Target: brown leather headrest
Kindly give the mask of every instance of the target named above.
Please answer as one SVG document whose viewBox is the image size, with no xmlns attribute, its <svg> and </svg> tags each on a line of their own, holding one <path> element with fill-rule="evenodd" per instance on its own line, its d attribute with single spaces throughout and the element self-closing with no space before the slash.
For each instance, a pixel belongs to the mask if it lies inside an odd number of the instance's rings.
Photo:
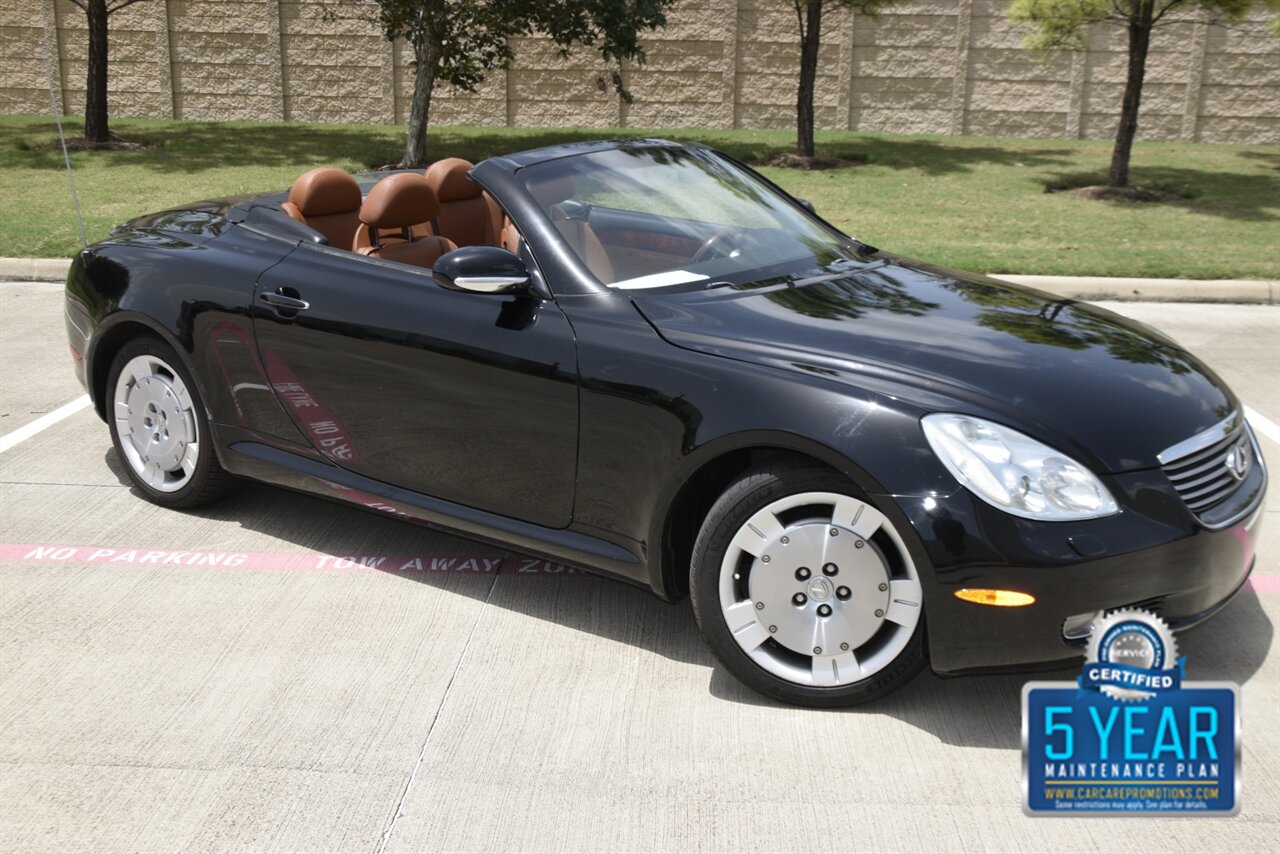
<svg viewBox="0 0 1280 854">
<path fill-rule="evenodd" d="M 297 179 L 290 189 L 288 201 L 297 207 L 304 216 L 323 216 L 356 211 L 361 205 L 361 191 L 356 181 L 351 175 L 336 169 L 320 167 L 306 172 Z"/>
<path fill-rule="evenodd" d="M 530 194 L 544 207 L 549 207 L 572 197 L 576 190 L 576 183 L 572 175 L 564 174 L 531 181 L 527 184 Z"/>
<path fill-rule="evenodd" d="M 385 229 L 403 228 L 429 222 L 439 215 L 439 200 L 422 174 L 405 172 L 391 175 L 381 180 L 371 189 L 360 208 L 359 219 L 364 223 L 374 228 Z"/>
<path fill-rule="evenodd" d="M 432 164 L 425 172 L 425 176 L 441 203 L 477 198 L 483 193 L 482 188 L 468 179 L 467 174 L 474 164 L 460 158 L 448 158 Z"/>
</svg>

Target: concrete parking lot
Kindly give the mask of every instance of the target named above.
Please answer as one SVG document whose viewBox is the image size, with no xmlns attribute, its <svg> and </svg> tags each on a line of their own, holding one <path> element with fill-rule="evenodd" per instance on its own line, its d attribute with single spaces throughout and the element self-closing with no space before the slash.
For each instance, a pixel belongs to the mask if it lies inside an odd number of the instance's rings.
<svg viewBox="0 0 1280 854">
<path fill-rule="evenodd" d="M 778 706 L 739 686 L 704 649 L 687 603 L 668 606 L 642 591 L 370 514 L 260 485 L 195 514 L 161 510 L 131 493 L 98 417 L 86 408 L 0 453 L 0 844 L 1 850 L 675 850 L 1273 850 L 1280 827 L 1280 681 L 1274 627 L 1280 616 L 1280 501 L 1274 476 L 1254 583 L 1212 622 L 1178 637 L 1193 679 L 1235 680 L 1243 685 L 1244 809 L 1232 819 L 1030 819 L 1020 811 L 1019 693 L 1026 674 L 941 679 L 927 673 L 884 703 L 846 711 L 814 711 Z M 60 285 L 0 284 L 0 437 L 79 397 L 64 339 Z M 1280 422 L 1280 307 L 1129 303 L 1110 306 L 1169 332 L 1215 367 L 1261 418 Z M 1272 472 L 1280 471 L 1280 444 L 1261 439 Z"/>
</svg>

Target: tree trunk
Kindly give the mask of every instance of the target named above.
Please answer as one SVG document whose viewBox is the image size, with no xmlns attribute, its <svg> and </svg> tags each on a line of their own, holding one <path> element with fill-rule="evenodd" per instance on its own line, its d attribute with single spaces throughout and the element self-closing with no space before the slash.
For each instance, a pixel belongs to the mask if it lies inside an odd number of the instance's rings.
<svg viewBox="0 0 1280 854">
<path fill-rule="evenodd" d="M 108 64 L 108 13 L 105 0 L 88 0 L 88 54 L 85 111 L 85 139 L 91 142 L 102 143 L 109 141 L 107 88 Z"/>
<path fill-rule="evenodd" d="M 1138 118 L 1145 73 L 1145 68 L 1150 42 L 1154 0 L 1143 0 L 1136 10 L 1128 25 L 1129 45 L 1127 79 L 1109 172 L 1108 185 L 1112 187 L 1127 187 L 1131 152 L 1138 125 Z"/>
<path fill-rule="evenodd" d="M 413 97 L 411 101 L 405 149 L 401 166 L 408 168 L 423 168 L 428 165 L 427 150 L 427 134 L 434 83 L 440 52 L 437 45 L 424 36 L 424 43 L 415 46 L 416 69 Z"/>
<path fill-rule="evenodd" d="M 797 152 L 802 156 L 813 157 L 815 152 L 814 135 L 814 108 L 815 86 L 820 44 L 823 0 L 795 0 L 801 38 L 801 51 L 800 74 L 797 97 Z"/>
</svg>

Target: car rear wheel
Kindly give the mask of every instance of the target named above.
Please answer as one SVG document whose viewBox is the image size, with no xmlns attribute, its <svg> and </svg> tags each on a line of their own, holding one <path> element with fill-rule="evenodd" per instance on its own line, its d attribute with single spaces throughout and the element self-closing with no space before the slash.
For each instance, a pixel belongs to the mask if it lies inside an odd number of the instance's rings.
<svg viewBox="0 0 1280 854">
<path fill-rule="evenodd" d="M 173 350 L 160 339 L 148 336 L 132 340 L 117 353 L 110 371 L 107 388 L 111 396 L 108 409 L 108 420 L 115 449 L 131 480 L 148 500 L 163 506 L 185 508 L 198 506 L 227 494 L 237 482 L 223 470 L 216 459 L 207 422 L 196 388 Z"/>
<path fill-rule="evenodd" d="M 923 668 L 923 604 L 920 577 L 900 534 L 888 519 L 857 492 L 848 479 L 820 465 L 781 458 L 744 474 L 719 497 L 703 524 L 693 552 L 690 589 L 697 621 L 705 639 L 725 666 L 747 685 L 762 693 L 787 702 L 815 706 L 845 706 L 873 700 L 901 687 Z"/>
</svg>

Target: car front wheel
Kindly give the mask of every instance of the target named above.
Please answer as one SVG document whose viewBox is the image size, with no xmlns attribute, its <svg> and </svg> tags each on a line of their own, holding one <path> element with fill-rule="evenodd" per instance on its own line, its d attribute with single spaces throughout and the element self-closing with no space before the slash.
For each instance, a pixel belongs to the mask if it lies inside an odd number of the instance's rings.
<svg viewBox="0 0 1280 854">
<path fill-rule="evenodd" d="M 696 541 L 691 568 L 691 596 L 699 627 L 715 654 L 733 674 L 753 689 L 785 702 L 816 706 L 845 706 L 873 700 L 900 688 L 924 667 L 921 579 L 899 532 L 839 473 L 812 463 L 778 458 L 746 473 L 728 487 L 709 512 Z"/>
<path fill-rule="evenodd" d="M 204 504 L 229 492 L 237 482 L 219 466 L 197 391 L 173 349 L 158 338 L 147 336 L 132 340 L 121 349 L 113 361 L 108 380 L 108 420 L 115 449 L 132 481 L 148 500 L 166 507 L 189 508 Z"/>
</svg>

